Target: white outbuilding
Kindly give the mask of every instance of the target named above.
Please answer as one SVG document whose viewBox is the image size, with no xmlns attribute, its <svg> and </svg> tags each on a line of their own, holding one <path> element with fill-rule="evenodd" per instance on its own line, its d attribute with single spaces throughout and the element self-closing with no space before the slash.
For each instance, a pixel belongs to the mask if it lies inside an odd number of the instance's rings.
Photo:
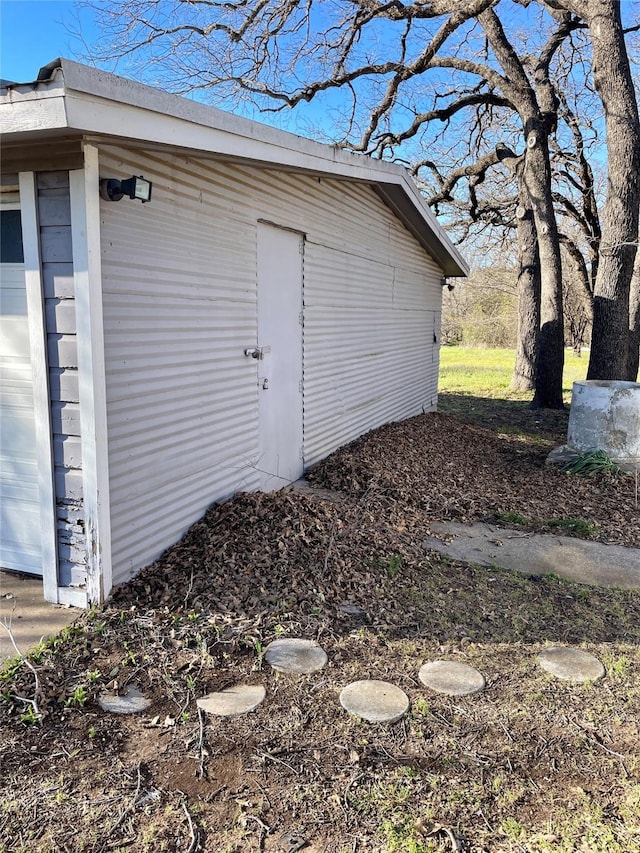
<svg viewBox="0 0 640 853">
<path fill-rule="evenodd" d="M 42 575 L 45 600 L 82 606 L 99 601 L 173 544 L 210 504 L 240 491 L 276 488 L 299 478 L 306 468 L 369 429 L 436 408 L 442 285 L 446 277 L 464 275 L 468 270 L 403 168 L 292 135 L 65 59 L 42 67 L 36 81 L 26 84 L 3 83 L 0 93 L 1 150 L 0 413 L 0 567 Z"/>
</svg>

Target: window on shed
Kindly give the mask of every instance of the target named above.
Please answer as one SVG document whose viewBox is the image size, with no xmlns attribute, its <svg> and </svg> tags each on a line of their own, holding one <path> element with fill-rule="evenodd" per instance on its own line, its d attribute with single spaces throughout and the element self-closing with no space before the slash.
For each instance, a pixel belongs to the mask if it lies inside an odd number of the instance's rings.
<svg viewBox="0 0 640 853">
<path fill-rule="evenodd" d="M 8 210 L 0 210 L 0 263 L 24 263 L 20 209 L 10 209 Z"/>
</svg>

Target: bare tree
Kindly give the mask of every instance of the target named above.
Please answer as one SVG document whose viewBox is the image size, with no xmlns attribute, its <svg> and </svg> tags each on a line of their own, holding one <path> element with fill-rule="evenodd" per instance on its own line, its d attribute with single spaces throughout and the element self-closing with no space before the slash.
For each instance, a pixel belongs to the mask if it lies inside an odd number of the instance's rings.
<svg viewBox="0 0 640 853">
<path fill-rule="evenodd" d="M 563 345 L 561 242 L 581 275 L 584 287 L 594 293 L 595 331 L 590 373 L 620 375 L 628 355 L 621 355 L 618 332 L 625 317 L 625 342 L 629 335 L 629 285 L 634 254 L 629 245 L 637 239 L 637 215 L 624 211 L 622 231 L 617 226 L 616 209 L 625 205 L 624 184 L 629 176 L 627 199 L 638 199 L 638 151 L 625 150 L 625 140 L 637 140 L 637 106 L 631 103 L 629 69 L 617 0 L 517 0 L 521 5 L 539 9 L 548 33 L 530 49 L 514 44 L 496 10 L 508 7 L 506 0 L 438 0 L 404 3 L 393 0 L 336 0 L 331 4 L 285 0 L 113 0 L 96 4 L 105 27 L 114 37 L 95 53 L 93 58 L 128 61 L 139 55 L 165 74 L 163 82 L 177 91 L 207 90 L 215 85 L 224 97 L 252 97 L 264 109 L 278 111 L 305 104 L 339 89 L 346 109 L 341 144 L 376 157 L 400 157 L 432 171 L 435 184 L 429 200 L 435 207 L 455 201 L 477 217 L 477 191 L 490 168 L 501 162 L 494 141 L 505 116 L 518 116 L 518 128 L 509 117 L 505 145 L 524 150 L 514 171 L 518 195 L 499 200 L 483 215 L 497 227 L 517 207 L 525 211 L 520 220 L 523 305 L 523 327 L 536 327 L 538 303 L 540 315 L 534 406 L 561 406 Z M 591 198 L 579 206 L 556 186 L 558 177 L 590 187 L 586 156 L 560 171 L 551 164 L 557 147 L 554 135 L 563 103 L 550 78 L 558 52 L 574 31 L 588 26 L 595 67 L 594 81 L 605 108 L 611 171 L 615 170 L 603 212 L 602 248 Z M 564 220 L 574 212 L 583 219 L 586 251 L 569 231 L 558 228 L 556 209 Z M 448 166 L 423 156 L 436 140 L 448 151 Z M 535 348 L 519 352 L 521 357 L 535 362 Z M 461 203 L 459 185 L 466 182 L 467 200 Z M 489 129 L 493 143 L 485 144 Z"/>
</svg>

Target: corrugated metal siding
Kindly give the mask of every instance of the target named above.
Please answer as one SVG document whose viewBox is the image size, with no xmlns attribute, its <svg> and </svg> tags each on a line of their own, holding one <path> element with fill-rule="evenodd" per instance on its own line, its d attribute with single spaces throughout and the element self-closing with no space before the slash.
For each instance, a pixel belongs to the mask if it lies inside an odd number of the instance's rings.
<svg viewBox="0 0 640 853">
<path fill-rule="evenodd" d="M 173 542 L 210 503 L 241 489 L 257 489 L 258 414 L 255 366 L 241 352 L 256 341 L 256 223 L 261 219 L 305 233 L 304 290 L 304 440 L 307 466 L 342 444 L 387 421 L 404 418 L 436 406 L 438 358 L 434 337 L 439 329 L 441 271 L 369 186 L 158 154 L 140 154 L 111 148 L 101 151 L 101 176 L 116 178 L 139 173 L 155 182 L 151 204 L 126 201 L 102 204 L 103 277 L 114 579 L 119 583 Z"/>
<path fill-rule="evenodd" d="M 75 299 L 73 273 L 68 171 L 38 172 L 37 180 L 42 269 L 44 292 L 54 457 L 59 569 L 58 582 L 60 586 L 78 586 L 86 583 L 86 542 L 82 501 L 82 469 L 78 396 Z"/>
<path fill-rule="evenodd" d="M 114 583 L 121 582 L 178 538 L 212 501 L 258 485 L 257 382 L 255 362 L 244 355 L 244 349 L 256 343 L 256 290 L 255 222 L 238 219 L 229 200 L 225 201 L 212 181 L 203 181 L 192 166 L 102 152 L 101 175 L 143 174 L 154 182 L 152 204 L 143 205 L 129 201 L 102 204 L 103 281 Z"/>
</svg>

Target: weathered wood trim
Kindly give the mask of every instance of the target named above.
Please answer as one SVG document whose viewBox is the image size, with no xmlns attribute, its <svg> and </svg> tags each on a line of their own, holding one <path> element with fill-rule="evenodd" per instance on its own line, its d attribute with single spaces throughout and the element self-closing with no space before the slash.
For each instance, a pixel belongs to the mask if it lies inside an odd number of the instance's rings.
<svg viewBox="0 0 640 853">
<path fill-rule="evenodd" d="M 49 388 L 43 284 L 41 269 L 36 180 L 34 172 L 20 172 L 19 178 L 24 254 L 24 262 L 34 400 L 35 432 L 37 442 L 42 550 L 43 590 L 46 601 L 58 603 L 57 559 L 57 537 L 54 480 L 54 466 Z"/>
<path fill-rule="evenodd" d="M 27 170 L 39 172 L 60 171 L 82 168 L 83 164 L 82 143 L 80 137 L 76 139 L 50 139 L 46 141 L 26 142 L 17 143 L 3 140 L 0 167 L 3 175 Z"/>
<path fill-rule="evenodd" d="M 58 604 L 77 607 L 86 608 L 88 604 L 88 596 L 86 590 L 72 587 L 60 587 L 58 591 Z"/>
<path fill-rule="evenodd" d="M 76 303 L 81 445 L 83 462 L 82 473 L 85 525 L 87 541 L 87 597 L 90 604 L 104 601 L 112 587 L 108 454 L 102 294 L 98 182 L 99 178 L 98 151 L 94 146 L 85 146 L 85 169 L 70 171 L 70 188 L 74 275 Z"/>
</svg>

